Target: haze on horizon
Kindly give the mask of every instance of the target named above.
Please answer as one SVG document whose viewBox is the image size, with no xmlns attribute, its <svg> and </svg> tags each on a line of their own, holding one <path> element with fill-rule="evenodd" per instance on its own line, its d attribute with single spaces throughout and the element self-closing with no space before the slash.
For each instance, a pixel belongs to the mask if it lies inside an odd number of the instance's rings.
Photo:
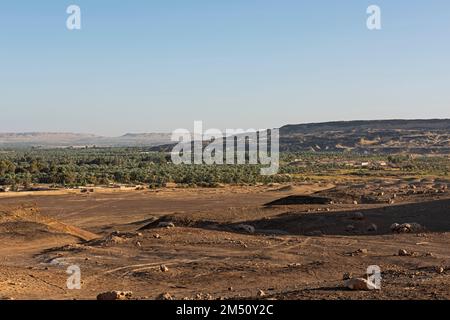
<svg viewBox="0 0 450 320">
<path fill-rule="evenodd" d="M 192 128 L 194 120 L 202 120 L 207 128 L 270 128 L 295 123 L 372 119 L 421 119 L 450 118 L 450 96 L 447 91 L 450 80 L 450 3 L 446 0 L 432 0 L 427 2 L 374 0 L 351 0 L 340 3 L 323 0 L 313 1 L 284 0 L 214 1 L 203 0 L 137 1 L 130 3 L 101 0 L 46 1 L 42 2 L 19 0 L 0 4 L 0 110 L 2 114 L 1 132 L 69 132 L 116 136 L 127 133 L 154 132 L 170 132 L 177 128 Z M 65 26 L 67 6 L 78 4 L 82 11 L 82 31 L 68 31 Z M 369 31 L 366 27 L 366 9 L 373 3 L 382 8 L 382 31 Z"/>
</svg>

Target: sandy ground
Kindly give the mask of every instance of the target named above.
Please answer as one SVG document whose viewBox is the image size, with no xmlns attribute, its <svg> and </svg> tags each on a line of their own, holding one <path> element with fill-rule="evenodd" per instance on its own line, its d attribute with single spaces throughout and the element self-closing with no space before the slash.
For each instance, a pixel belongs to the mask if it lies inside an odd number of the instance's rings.
<svg viewBox="0 0 450 320">
<path fill-rule="evenodd" d="M 132 291 L 135 299 L 154 299 L 167 292 L 177 299 L 225 299 L 229 298 L 252 299 L 450 299 L 450 194 L 438 186 L 418 185 L 414 187 L 400 182 L 380 181 L 336 187 L 326 184 L 262 187 L 229 187 L 213 189 L 174 189 L 116 192 L 101 191 L 88 194 L 65 192 L 45 194 L 5 195 L 0 196 L 0 299 L 95 299 L 98 294 L 110 290 Z M 344 288 L 343 273 L 363 276 L 370 265 L 378 265 L 382 272 L 382 291 L 352 291 Z M 332 200 L 324 204 L 310 203 L 266 206 L 271 202 L 291 196 L 310 195 Z M 422 232 L 407 234 L 393 234 L 389 227 L 394 223 L 418 222 L 427 229 Z M 66 268 L 77 264 L 81 268 L 82 290 L 68 290 Z M 251 225 L 256 232 L 248 234 L 239 224 Z M 161 222 L 175 224 L 173 228 L 159 227 Z M 398 256 L 399 249 L 407 250 L 412 255 Z M 257 296 L 260 289 L 265 296 Z"/>
</svg>

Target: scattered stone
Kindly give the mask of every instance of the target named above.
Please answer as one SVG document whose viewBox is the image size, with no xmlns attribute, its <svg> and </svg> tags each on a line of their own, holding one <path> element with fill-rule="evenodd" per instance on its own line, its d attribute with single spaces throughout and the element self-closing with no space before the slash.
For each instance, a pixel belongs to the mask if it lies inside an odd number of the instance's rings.
<svg viewBox="0 0 450 320">
<path fill-rule="evenodd" d="M 258 297 L 263 297 L 267 294 L 262 290 L 259 290 L 257 294 Z"/>
<path fill-rule="evenodd" d="M 417 257 L 421 255 L 417 252 L 413 252 L 415 251 L 410 252 L 406 250 L 402 249 L 401 248 L 398 252 L 398 255 L 402 257 Z"/>
<path fill-rule="evenodd" d="M 367 231 L 370 232 L 377 232 L 378 228 L 376 224 L 372 224 L 368 227 Z"/>
<path fill-rule="evenodd" d="M 355 251 L 348 253 L 347 255 L 351 256 L 355 256 L 364 255 L 368 254 L 368 249 L 364 249 L 366 248 L 362 249 L 359 249 Z"/>
<path fill-rule="evenodd" d="M 437 267 L 436 269 L 437 273 L 442 274 L 445 272 L 445 268 L 443 267 Z"/>
<path fill-rule="evenodd" d="M 248 233 L 252 233 L 251 234 L 255 233 L 255 228 L 253 226 L 244 224 L 241 224 L 236 226 L 236 228 L 239 230 L 244 231 Z"/>
<path fill-rule="evenodd" d="M 164 293 L 160 294 L 157 298 L 157 300 L 173 300 L 173 298 L 171 294 L 169 293 Z"/>
<path fill-rule="evenodd" d="M 162 238 L 161 237 L 159 234 L 155 234 L 154 236 L 153 234 L 153 238 L 158 239 Z"/>
<path fill-rule="evenodd" d="M 131 299 L 133 293 L 130 291 L 112 291 L 108 292 L 102 293 L 97 296 L 97 300 L 104 300 L 108 301 L 117 300 L 127 300 Z"/>
<path fill-rule="evenodd" d="M 208 294 L 199 293 L 195 296 L 195 300 L 213 300 L 213 299 L 212 295 Z"/>
<path fill-rule="evenodd" d="M 293 268 L 300 267 L 303 265 L 300 263 L 290 263 L 292 264 L 288 264 L 288 268 Z"/>
<path fill-rule="evenodd" d="M 354 200 L 353 203 L 354 205 L 358 205 L 358 201 Z"/>
<path fill-rule="evenodd" d="M 141 248 L 142 246 L 140 242 L 138 241 L 137 240 L 136 245 L 137 247 Z"/>
<path fill-rule="evenodd" d="M 345 272 L 343 275 L 342 280 L 347 281 L 345 280 L 350 280 L 353 276 L 353 274 L 349 272 Z"/>
<path fill-rule="evenodd" d="M 160 266 L 161 273 L 162 272 L 168 272 L 169 270 L 169 268 L 165 265 L 164 264 Z"/>
<path fill-rule="evenodd" d="M 350 279 L 345 282 L 345 286 L 351 290 L 359 291 L 378 290 L 380 290 L 371 282 L 363 278 L 354 278 Z"/>
<path fill-rule="evenodd" d="M 422 232 L 426 230 L 424 227 L 417 223 L 402 223 L 404 224 L 393 223 L 390 228 L 392 232 L 399 233 L 418 233 Z"/>
<path fill-rule="evenodd" d="M 174 228 L 175 226 L 175 224 L 171 222 L 159 222 L 158 225 L 159 228 Z"/>
</svg>

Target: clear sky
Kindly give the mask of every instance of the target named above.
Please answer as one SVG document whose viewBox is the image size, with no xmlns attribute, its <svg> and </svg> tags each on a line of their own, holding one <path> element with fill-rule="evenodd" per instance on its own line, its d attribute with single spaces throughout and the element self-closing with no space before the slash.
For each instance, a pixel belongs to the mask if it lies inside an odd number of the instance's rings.
<svg viewBox="0 0 450 320">
<path fill-rule="evenodd" d="M 94 0 L 16 0 L 0 2 L 0 132 L 46 131 L 85 132 L 106 135 L 119 135 L 129 132 L 169 132 L 177 128 L 193 128 L 193 120 L 203 120 L 206 128 L 268 128 L 286 124 L 338 120 L 402 118 L 450 118 L 450 1 L 446 0 L 308 0 Z M 372 4 L 380 5 L 382 12 L 382 31 L 369 31 L 366 27 L 366 8 Z M 82 31 L 66 30 L 66 8 L 72 4 L 80 5 L 82 15 Z"/>
</svg>

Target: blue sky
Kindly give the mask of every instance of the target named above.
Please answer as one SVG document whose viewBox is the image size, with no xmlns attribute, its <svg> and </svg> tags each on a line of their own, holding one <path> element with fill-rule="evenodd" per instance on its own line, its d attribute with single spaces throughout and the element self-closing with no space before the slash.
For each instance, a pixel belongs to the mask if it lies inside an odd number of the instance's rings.
<svg viewBox="0 0 450 320">
<path fill-rule="evenodd" d="M 171 0 L 119 1 L 111 0 L 33 1 L 16 0 L 0 2 L 0 90 L 1 132 L 45 131 L 86 132 L 107 135 L 119 135 L 128 132 L 152 132 L 171 131 L 177 128 L 192 128 L 194 120 L 203 120 L 205 128 L 267 128 L 286 124 L 338 120 L 402 118 L 450 118 L 450 2 L 446 0 L 389 0 L 325 0 Z M 382 12 L 382 31 L 369 31 L 366 27 L 366 8 L 372 4 L 380 5 Z M 66 8 L 72 4 L 80 5 L 82 14 L 82 31 L 66 30 Z"/>
</svg>

